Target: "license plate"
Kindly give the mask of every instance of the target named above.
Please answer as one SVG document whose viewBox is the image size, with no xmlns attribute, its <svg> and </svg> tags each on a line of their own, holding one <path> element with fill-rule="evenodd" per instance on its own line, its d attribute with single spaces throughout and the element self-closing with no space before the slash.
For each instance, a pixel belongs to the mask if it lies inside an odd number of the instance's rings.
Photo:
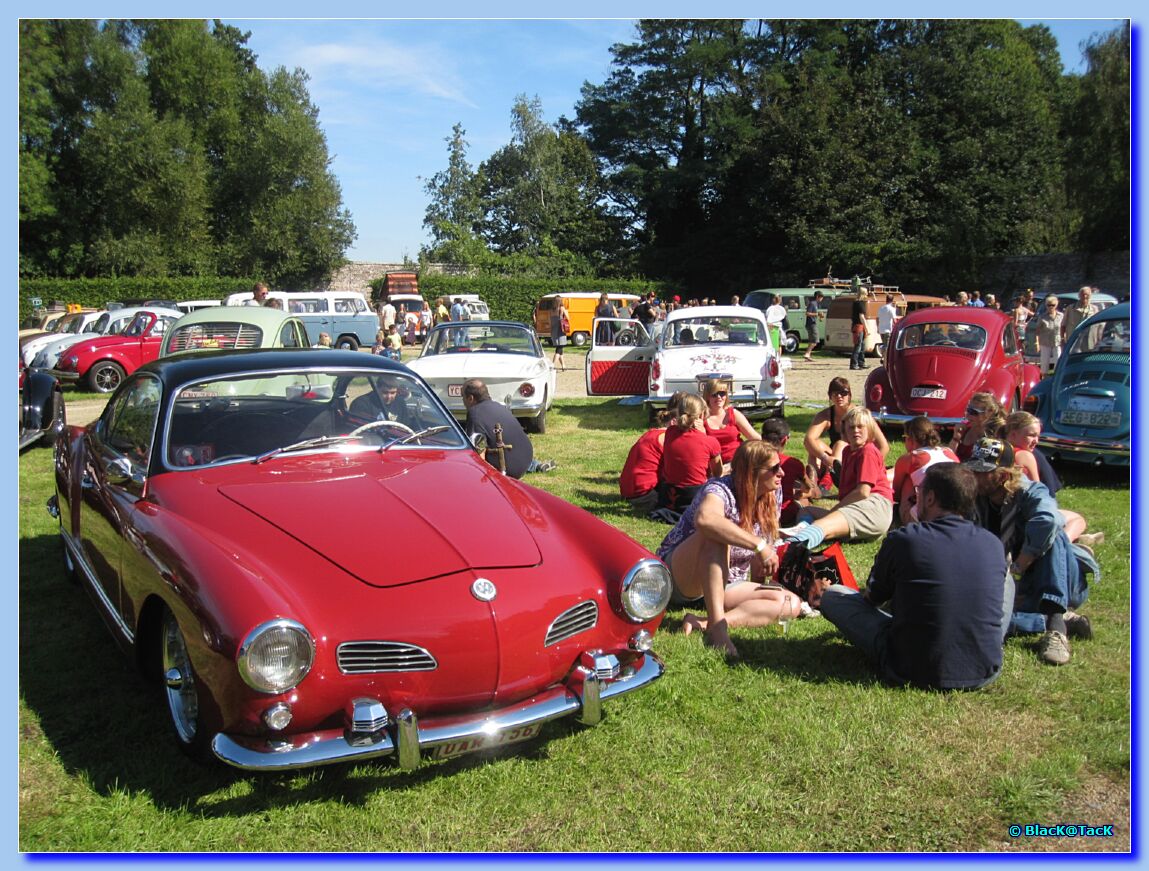
<svg viewBox="0 0 1149 871">
<path fill-rule="evenodd" d="M 437 745 L 430 754 L 434 759 L 445 759 L 482 750 L 513 744 L 536 737 L 541 729 L 541 722 L 512 728 L 492 735 L 482 735 Z"/>
<path fill-rule="evenodd" d="M 462 384 L 449 384 L 447 389 L 448 397 L 462 397 Z"/>
<path fill-rule="evenodd" d="M 945 399 L 947 395 L 947 388 L 915 387 L 911 389 L 911 398 Z"/>
<path fill-rule="evenodd" d="M 1059 423 L 1063 425 L 1071 425 L 1089 427 L 1101 427 L 1112 428 L 1120 425 L 1122 420 L 1121 412 L 1101 412 L 1066 410 L 1059 415 Z"/>
<path fill-rule="evenodd" d="M 1099 397 L 1075 395 L 1069 398 L 1067 412 L 1108 413 L 1113 411 L 1115 401 L 1113 397 Z"/>
</svg>

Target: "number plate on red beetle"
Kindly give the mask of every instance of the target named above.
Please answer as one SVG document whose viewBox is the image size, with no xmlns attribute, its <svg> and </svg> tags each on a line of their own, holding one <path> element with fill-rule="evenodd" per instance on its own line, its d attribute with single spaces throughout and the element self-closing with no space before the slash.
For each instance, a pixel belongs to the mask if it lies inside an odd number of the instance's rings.
<svg viewBox="0 0 1149 871">
<path fill-rule="evenodd" d="M 911 398 L 945 399 L 947 395 L 947 389 L 945 388 L 915 387 L 911 389 Z"/>
<path fill-rule="evenodd" d="M 542 724 L 536 723 L 511 728 L 491 735 L 482 735 L 441 744 L 434 747 L 430 754 L 434 759 L 444 759 L 478 751 L 512 744 L 531 739 L 539 734 Z"/>
</svg>

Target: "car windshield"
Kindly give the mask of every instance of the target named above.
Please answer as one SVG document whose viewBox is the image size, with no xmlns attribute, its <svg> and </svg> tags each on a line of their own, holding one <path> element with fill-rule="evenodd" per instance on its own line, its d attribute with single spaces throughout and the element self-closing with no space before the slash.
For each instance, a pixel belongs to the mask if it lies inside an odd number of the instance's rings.
<svg viewBox="0 0 1149 871">
<path fill-rule="evenodd" d="M 190 383 L 178 389 L 171 401 L 164 447 L 166 464 L 174 469 L 244 461 L 255 462 L 304 451 L 358 452 L 394 446 L 396 450 L 421 450 L 465 447 L 470 444 L 454 419 L 416 378 L 397 372 L 308 369 L 237 374 Z"/>
<path fill-rule="evenodd" d="M 752 318 L 699 316 L 676 319 L 665 326 L 662 336 L 664 348 L 684 346 L 688 345 L 721 343 L 763 345 L 766 339 L 764 330 L 760 321 Z"/>
<path fill-rule="evenodd" d="M 1127 355 L 1131 353 L 1131 338 L 1130 319 L 1116 319 L 1097 322 L 1088 327 L 1077 331 L 1068 350 L 1069 355 L 1092 353 L 1115 353 Z"/>
<path fill-rule="evenodd" d="M 514 325 L 479 323 L 462 323 L 438 327 L 431 332 L 421 356 L 429 356 L 465 352 L 497 352 L 541 356 L 541 348 L 533 332 L 524 327 Z"/>
<path fill-rule="evenodd" d="M 896 347 L 900 349 L 910 349 L 918 347 L 956 347 L 973 351 L 980 351 L 986 346 L 987 334 L 984 328 L 971 324 L 947 322 L 915 324 L 903 327 L 899 334 Z"/>
</svg>

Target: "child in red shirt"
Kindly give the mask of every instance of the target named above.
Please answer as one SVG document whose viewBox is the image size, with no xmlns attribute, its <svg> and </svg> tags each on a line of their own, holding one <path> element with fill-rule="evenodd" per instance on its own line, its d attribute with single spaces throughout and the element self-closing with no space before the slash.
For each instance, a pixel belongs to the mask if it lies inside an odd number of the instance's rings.
<svg viewBox="0 0 1149 871">
<path fill-rule="evenodd" d="M 722 471 L 721 447 L 716 439 L 703 431 L 703 420 L 706 414 L 706 407 L 701 397 L 690 393 L 682 399 L 677 417 L 666 432 L 660 466 L 665 505 L 676 511 L 681 511 L 688 505 L 699 487 L 710 477 L 720 476 Z"/>
</svg>

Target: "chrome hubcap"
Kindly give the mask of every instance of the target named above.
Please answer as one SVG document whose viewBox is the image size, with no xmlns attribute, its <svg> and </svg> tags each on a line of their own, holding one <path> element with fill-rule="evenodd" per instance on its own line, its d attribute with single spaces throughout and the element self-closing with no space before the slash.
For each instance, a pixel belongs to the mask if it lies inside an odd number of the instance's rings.
<svg viewBox="0 0 1149 871">
<path fill-rule="evenodd" d="M 175 619 L 170 614 L 165 617 L 162 642 L 163 674 L 169 709 L 174 726 L 181 741 L 190 743 L 196 738 L 198 711 L 198 702 L 190 660 L 184 640 Z"/>
</svg>

